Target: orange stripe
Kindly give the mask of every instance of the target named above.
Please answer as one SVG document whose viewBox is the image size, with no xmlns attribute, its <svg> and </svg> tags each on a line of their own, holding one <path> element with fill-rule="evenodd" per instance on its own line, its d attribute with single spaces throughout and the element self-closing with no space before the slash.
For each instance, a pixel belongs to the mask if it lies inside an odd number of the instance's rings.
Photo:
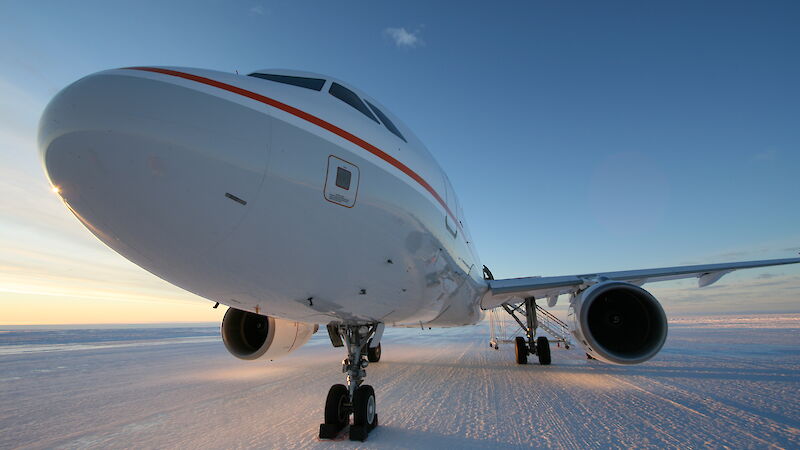
<svg viewBox="0 0 800 450">
<path fill-rule="evenodd" d="M 299 109 L 276 100 L 239 87 L 200 76 L 168 69 L 145 67 L 130 67 L 125 69 L 153 72 L 178 77 L 222 89 L 257 101 L 281 110 L 327 130 L 360 147 L 390 164 L 404 173 L 414 180 L 432 195 L 461 229 L 460 223 L 439 194 L 421 176 L 398 160 L 375 146 L 352 134 L 320 118 Z"/>
</svg>

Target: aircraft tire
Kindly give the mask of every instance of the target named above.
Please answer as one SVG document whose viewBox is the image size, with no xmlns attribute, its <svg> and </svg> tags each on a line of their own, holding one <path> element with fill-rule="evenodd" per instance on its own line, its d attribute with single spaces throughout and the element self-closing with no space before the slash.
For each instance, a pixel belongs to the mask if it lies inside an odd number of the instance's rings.
<svg viewBox="0 0 800 450">
<path fill-rule="evenodd" d="M 376 403 L 374 389 L 368 385 L 362 385 L 356 389 L 353 398 L 353 424 L 350 429 L 350 439 L 355 440 L 362 441 L 366 440 L 368 433 L 378 425 L 378 419 L 376 411 Z"/>
<path fill-rule="evenodd" d="M 337 426 L 340 429 L 345 427 L 349 422 L 350 409 L 346 406 L 349 400 L 349 392 L 346 386 L 340 384 L 336 384 L 331 387 L 328 393 L 326 401 L 324 414 L 325 418 L 325 424 Z"/>
<path fill-rule="evenodd" d="M 515 339 L 515 355 L 517 364 L 527 364 L 527 358 L 528 350 L 525 341 L 524 337 L 517 336 Z"/>
<path fill-rule="evenodd" d="M 537 353 L 540 365 L 551 365 L 551 357 L 549 343 L 548 339 L 544 336 L 537 337 L 536 345 Z"/>
<path fill-rule="evenodd" d="M 381 345 L 380 342 L 376 348 L 372 348 L 368 346 L 367 356 L 369 362 L 374 363 L 379 362 L 381 357 Z"/>
</svg>

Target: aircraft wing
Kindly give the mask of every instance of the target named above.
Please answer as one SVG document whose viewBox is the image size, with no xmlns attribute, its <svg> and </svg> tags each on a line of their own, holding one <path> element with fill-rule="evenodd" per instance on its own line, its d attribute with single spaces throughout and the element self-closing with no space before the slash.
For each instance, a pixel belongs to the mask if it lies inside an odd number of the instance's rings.
<svg viewBox="0 0 800 450">
<path fill-rule="evenodd" d="M 529 297 L 540 298 L 548 298 L 550 306 L 554 306 L 558 295 L 577 292 L 583 286 L 606 280 L 624 281 L 640 286 L 649 282 L 663 281 L 690 278 L 698 278 L 699 287 L 709 286 L 719 280 L 722 276 L 735 270 L 800 263 L 800 258 L 779 259 L 685 266 L 599 273 L 564 276 L 530 277 L 506 279 L 488 280 L 489 288 L 481 303 L 482 309 L 490 309 L 508 303 L 517 303 Z"/>
</svg>

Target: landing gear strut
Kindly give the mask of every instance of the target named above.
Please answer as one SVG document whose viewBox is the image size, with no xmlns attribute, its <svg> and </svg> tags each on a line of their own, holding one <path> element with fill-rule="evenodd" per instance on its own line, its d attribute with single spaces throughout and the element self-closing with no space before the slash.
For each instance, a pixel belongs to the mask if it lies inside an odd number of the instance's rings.
<svg viewBox="0 0 800 450">
<path fill-rule="evenodd" d="M 515 339 L 515 354 L 517 364 L 527 364 L 527 359 L 529 354 L 538 356 L 539 363 L 542 365 L 549 365 L 551 361 L 549 342 L 547 337 L 543 336 L 536 337 L 536 332 L 539 325 L 538 323 L 536 303 L 534 298 L 530 297 L 525 299 L 524 303 L 516 306 L 503 305 L 502 307 L 509 313 L 526 332 L 526 337 L 518 336 Z M 516 313 L 524 314 L 526 322 L 522 322 Z"/>
<path fill-rule="evenodd" d="M 369 363 L 380 359 L 380 340 L 384 324 L 366 325 L 328 325 L 328 331 L 334 346 L 345 346 L 349 355 L 342 361 L 342 370 L 346 375 L 347 385 L 338 384 L 331 387 L 328 393 L 325 408 L 325 423 L 320 425 L 319 438 L 324 439 L 334 439 L 349 423 L 349 416 L 353 414 L 353 423 L 350 427 L 350 439 L 364 442 L 370 431 L 378 425 L 374 388 L 363 383 Z M 373 339 L 377 344 L 373 348 Z"/>
</svg>

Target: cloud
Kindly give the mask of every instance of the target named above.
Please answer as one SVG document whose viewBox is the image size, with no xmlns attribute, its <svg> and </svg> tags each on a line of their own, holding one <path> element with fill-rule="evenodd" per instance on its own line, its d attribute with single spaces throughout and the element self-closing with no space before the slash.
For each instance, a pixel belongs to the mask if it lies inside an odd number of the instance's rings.
<svg viewBox="0 0 800 450">
<path fill-rule="evenodd" d="M 769 149 L 771 150 L 766 150 L 758 153 L 753 156 L 753 160 L 758 161 L 773 161 L 777 159 L 778 153 L 775 149 Z"/>
<path fill-rule="evenodd" d="M 757 275 L 743 271 L 723 278 L 719 283 L 707 288 L 681 287 L 676 282 L 656 283 L 645 286 L 662 304 L 669 314 L 724 312 L 783 311 L 798 311 L 797 299 L 800 294 L 800 274 L 762 273 Z"/>
<path fill-rule="evenodd" d="M 398 47 L 412 48 L 424 45 L 424 41 L 419 37 L 421 30 L 409 31 L 403 27 L 397 28 L 393 28 L 389 27 L 389 28 L 384 29 L 383 33 L 394 41 L 395 45 Z"/>
<path fill-rule="evenodd" d="M 261 16 L 265 15 L 267 11 L 266 10 L 262 5 L 255 5 L 249 9 L 249 13 L 252 15 L 257 15 Z"/>
</svg>

